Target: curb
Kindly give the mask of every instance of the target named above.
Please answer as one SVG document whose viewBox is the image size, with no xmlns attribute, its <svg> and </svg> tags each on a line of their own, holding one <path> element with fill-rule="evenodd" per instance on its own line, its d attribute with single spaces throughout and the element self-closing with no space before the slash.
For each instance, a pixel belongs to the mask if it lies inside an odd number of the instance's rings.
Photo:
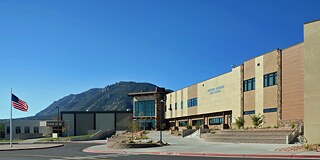
<svg viewBox="0 0 320 160">
<path fill-rule="evenodd" d="M 320 155 L 290 155 L 270 154 L 232 154 L 212 153 L 198 153 L 178 152 L 130 152 L 118 150 L 110 151 L 94 150 L 84 149 L 83 152 L 93 153 L 97 153 L 116 154 L 128 154 L 137 155 L 141 154 L 146 155 L 158 155 L 177 156 L 197 157 L 231 157 L 236 158 L 234 157 L 243 158 L 274 158 L 293 159 L 320 159 Z"/>
<path fill-rule="evenodd" d="M 10 151 L 25 150 L 30 150 L 43 149 L 47 149 L 61 147 L 65 145 L 63 144 L 58 144 L 56 145 L 51 146 L 39 147 L 25 148 L 12 148 L 4 149 L 0 149 L 0 153 L 2 151 Z"/>
</svg>

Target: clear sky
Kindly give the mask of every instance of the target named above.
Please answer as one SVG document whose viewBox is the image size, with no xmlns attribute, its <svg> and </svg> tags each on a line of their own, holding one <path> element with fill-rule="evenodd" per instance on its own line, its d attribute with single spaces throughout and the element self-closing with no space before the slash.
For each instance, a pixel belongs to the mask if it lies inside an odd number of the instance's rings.
<svg viewBox="0 0 320 160">
<path fill-rule="evenodd" d="M 101 88 L 107 85 L 120 81 L 150 82 L 159 86 L 175 90 L 191 85 L 231 70 L 231 64 L 239 65 L 245 61 L 254 57 L 278 48 L 285 48 L 303 41 L 303 23 L 314 20 L 320 19 L 319 0 L 246 0 L 242 1 L 230 0 L 163 0 L 159 1 L 151 0 L 84 0 L 67 0 L 30 0 L 26 1 L 0 0 L 0 119 L 9 118 L 10 114 L 10 87 L 14 93 L 29 104 L 29 112 L 13 111 L 14 117 L 23 117 L 33 115 L 64 96 L 82 92 L 92 88 Z"/>
</svg>

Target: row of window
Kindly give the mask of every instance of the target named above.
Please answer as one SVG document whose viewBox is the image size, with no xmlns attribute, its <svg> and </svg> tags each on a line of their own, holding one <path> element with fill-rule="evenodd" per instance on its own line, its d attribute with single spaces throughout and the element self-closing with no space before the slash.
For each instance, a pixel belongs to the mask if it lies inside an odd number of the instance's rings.
<svg viewBox="0 0 320 160">
<path fill-rule="evenodd" d="M 210 118 L 209 121 L 209 125 L 219 125 L 224 123 L 224 118 L 220 117 L 218 118 Z"/>
<path fill-rule="evenodd" d="M 21 131 L 21 127 L 20 126 L 16 126 L 15 129 L 15 133 L 18 134 L 23 133 Z M 24 133 L 30 133 L 30 127 L 29 126 L 25 126 L 24 129 Z M 39 128 L 40 127 L 37 126 L 33 127 L 33 133 L 39 133 Z M 7 134 L 10 134 L 10 128 L 8 125 L 7 130 Z"/>
<path fill-rule="evenodd" d="M 255 78 L 253 78 L 251 79 L 245 80 L 243 86 L 244 86 L 243 91 L 245 92 L 246 91 L 255 90 Z"/>
<path fill-rule="evenodd" d="M 188 107 L 191 107 L 199 105 L 198 104 L 198 99 L 196 98 L 191 98 L 193 99 L 188 99 Z"/>
<path fill-rule="evenodd" d="M 264 75 L 264 87 L 273 86 L 273 85 L 277 85 L 277 72 L 272 72 L 274 73 L 271 73 Z M 251 78 L 253 79 L 244 80 L 243 85 L 243 90 L 244 92 L 248 91 L 255 90 L 255 78 Z"/>
<path fill-rule="evenodd" d="M 277 83 L 277 72 L 273 72 L 275 73 L 272 73 L 264 75 L 264 87 L 266 87 L 274 85 L 278 84 Z"/>
<path fill-rule="evenodd" d="M 277 108 L 267 108 L 263 110 L 263 113 L 266 113 L 277 112 Z M 248 111 L 244 111 L 244 115 L 246 115 L 255 114 L 255 110 L 250 110 Z"/>
</svg>

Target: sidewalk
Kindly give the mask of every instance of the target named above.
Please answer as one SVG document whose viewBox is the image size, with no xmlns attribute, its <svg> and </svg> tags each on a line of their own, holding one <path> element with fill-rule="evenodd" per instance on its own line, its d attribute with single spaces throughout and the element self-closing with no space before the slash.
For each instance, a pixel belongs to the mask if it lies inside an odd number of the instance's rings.
<svg viewBox="0 0 320 160">
<path fill-rule="evenodd" d="M 293 144 L 289 145 L 285 144 L 247 144 L 221 143 L 207 142 L 201 139 L 184 138 L 170 135 L 168 132 L 163 132 L 163 141 L 168 143 L 171 145 L 162 147 L 150 148 L 121 149 L 115 150 L 111 149 L 107 149 L 106 145 L 102 145 L 94 146 L 87 148 L 83 150 L 84 152 L 101 153 L 114 153 L 137 154 L 142 154 L 165 155 L 195 156 L 218 157 L 240 157 L 273 158 L 313 158 L 320 159 L 320 152 L 275 152 L 274 149 L 286 147 L 295 145 Z M 154 141 L 158 141 L 160 136 L 158 131 L 153 131 L 148 134 L 148 137 Z"/>
<path fill-rule="evenodd" d="M 0 151 L 6 151 L 23 150 L 28 150 L 39 149 L 43 149 L 59 147 L 64 146 L 63 144 L 13 144 L 11 148 L 9 145 L 10 144 L 1 144 L 0 147 Z"/>
</svg>

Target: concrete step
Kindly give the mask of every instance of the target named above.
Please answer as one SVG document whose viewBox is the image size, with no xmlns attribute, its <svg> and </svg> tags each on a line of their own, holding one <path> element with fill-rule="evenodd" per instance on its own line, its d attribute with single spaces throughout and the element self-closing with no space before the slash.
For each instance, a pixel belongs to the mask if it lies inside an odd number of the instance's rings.
<svg viewBox="0 0 320 160">
<path fill-rule="evenodd" d="M 239 135 L 242 134 L 248 135 L 246 134 L 261 135 L 286 135 L 290 134 L 293 130 L 283 131 L 267 131 L 263 130 L 261 131 L 257 130 L 251 131 L 250 130 L 246 131 L 237 131 L 229 130 L 231 131 L 222 130 L 221 131 L 217 131 L 218 134 L 235 134 Z"/>
<path fill-rule="evenodd" d="M 286 142 L 286 140 L 284 139 L 263 139 L 259 138 L 245 139 L 238 139 L 230 138 L 232 139 L 224 138 L 215 138 L 217 139 L 213 138 L 209 138 L 211 139 L 206 139 L 206 141 L 212 142 L 216 142 L 233 143 L 260 143 L 277 144 L 285 144 Z"/>
<path fill-rule="evenodd" d="M 240 143 L 268 143 L 281 144 L 285 144 L 286 142 L 286 136 L 290 134 L 293 130 L 220 130 L 222 131 L 218 131 L 214 134 L 210 133 L 200 135 L 202 136 L 200 137 L 206 140 L 206 141 L 215 142 L 219 142 Z"/>
<path fill-rule="evenodd" d="M 245 138 L 247 139 L 259 137 L 257 138 L 286 138 L 286 136 L 272 135 L 262 135 L 256 136 L 240 135 L 211 135 L 207 136 L 202 136 L 200 137 L 205 139 L 210 138 Z"/>
</svg>

